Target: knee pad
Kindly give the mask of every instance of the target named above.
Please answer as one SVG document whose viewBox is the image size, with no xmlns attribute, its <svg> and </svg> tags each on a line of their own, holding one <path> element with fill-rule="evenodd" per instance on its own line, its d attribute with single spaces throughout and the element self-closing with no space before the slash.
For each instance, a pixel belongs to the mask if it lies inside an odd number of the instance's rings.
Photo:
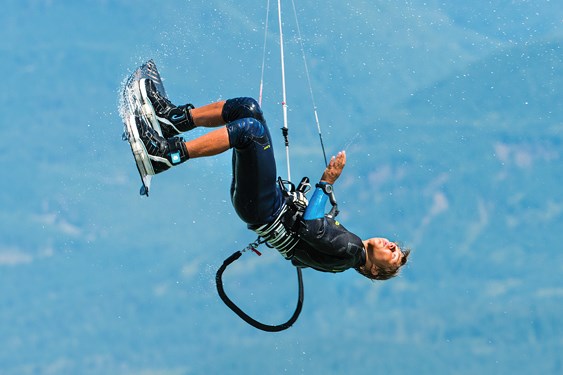
<svg viewBox="0 0 563 375">
<path fill-rule="evenodd" d="M 222 111 L 222 116 L 226 123 L 245 118 L 252 118 L 257 120 L 264 124 L 265 124 L 265 120 L 263 116 L 263 113 L 258 103 L 255 99 L 247 97 L 238 98 L 230 99 L 226 101 Z"/>
<path fill-rule="evenodd" d="M 246 117 L 245 118 L 230 122 L 226 126 L 228 131 L 230 146 L 237 149 L 241 149 L 246 147 L 253 141 L 264 145 L 269 143 L 269 138 L 267 129 L 261 122 L 253 118 Z"/>
</svg>

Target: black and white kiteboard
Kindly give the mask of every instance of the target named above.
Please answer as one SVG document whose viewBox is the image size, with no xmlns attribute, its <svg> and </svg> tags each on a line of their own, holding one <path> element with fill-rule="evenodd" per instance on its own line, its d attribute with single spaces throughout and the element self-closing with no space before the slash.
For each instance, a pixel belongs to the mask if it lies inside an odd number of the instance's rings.
<svg viewBox="0 0 563 375">
<path fill-rule="evenodd" d="M 158 134 L 162 136 L 162 132 L 151 104 L 145 103 L 141 94 L 142 87 L 140 87 L 139 82 L 142 78 L 150 79 L 154 82 L 158 91 L 162 96 L 166 97 L 165 90 L 160 75 L 154 62 L 150 60 L 138 68 L 130 75 L 126 81 L 122 91 L 120 107 L 120 115 L 124 123 L 124 132 L 122 138 L 129 142 L 142 183 L 140 194 L 148 196 L 152 177 L 155 173 L 150 159 L 151 157 L 146 150 L 145 146 L 140 138 L 136 122 L 139 121 L 153 128 Z"/>
</svg>

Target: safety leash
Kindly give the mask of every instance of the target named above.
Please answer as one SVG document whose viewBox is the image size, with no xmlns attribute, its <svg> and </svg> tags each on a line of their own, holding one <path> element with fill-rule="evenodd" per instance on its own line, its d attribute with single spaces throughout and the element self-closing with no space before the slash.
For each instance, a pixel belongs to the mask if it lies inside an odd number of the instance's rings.
<svg viewBox="0 0 563 375">
<path fill-rule="evenodd" d="M 291 317 L 287 322 L 277 325 L 268 325 L 260 322 L 252 318 L 236 305 L 227 295 L 223 287 L 222 276 L 227 267 L 242 256 L 243 252 L 249 250 L 260 256 L 261 254 L 257 249 L 258 246 L 266 241 L 260 241 L 260 236 L 256 241 L 250 244 L 243 251 L 237 251 L 225 260 L 216 273 L 216 285 L 219 296 L 226 305 L 243 320 L 252 326 L 258 329 L 269 332 L 280 332 L 292 326 L 296 321 L 301 313 L 304 297 L 304 288 L 301 269 L 296 266 L 298 281 L 298 300 L 295 311 Z"/>
</svg>

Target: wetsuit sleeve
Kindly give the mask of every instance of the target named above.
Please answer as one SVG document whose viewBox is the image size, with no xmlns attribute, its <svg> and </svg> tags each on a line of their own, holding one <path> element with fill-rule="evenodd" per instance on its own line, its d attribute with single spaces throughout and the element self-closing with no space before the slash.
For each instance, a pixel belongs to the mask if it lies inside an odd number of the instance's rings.
<svg viewBox="0 0 563 375">
<path fill-rule="evenodd" d="M 324 216 L 326 204 L 328 200 L 328 196 L 323 192 L 322 188 L 317 187 L 308 203 L 307 207 L 304 213 L 303 220 L 311 220 L 323 218 Z"/>
</svg>

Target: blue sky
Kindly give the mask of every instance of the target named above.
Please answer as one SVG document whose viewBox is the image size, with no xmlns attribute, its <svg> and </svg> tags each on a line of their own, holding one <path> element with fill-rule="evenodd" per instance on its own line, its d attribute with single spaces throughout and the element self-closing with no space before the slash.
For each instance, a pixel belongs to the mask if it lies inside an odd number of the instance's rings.
<svg viewBox="0 0 563 375">
<path fill-rule="evenodd" d="M 274 335 L 258 332 L 237 319 L 216 297 L 213 274 L 224 258 L 255 239 L 234 214 L 229 201 L 230 155 L 199 161 L 154 179 L 151 198 L 138 196 L 139 181 L 126 144 L 121 141 L 122 127 L 117 108 L 119 88 L 126 75 L 149 57 L 158 63 L 169 95 L 176 103 L 191 102 L 197 105 L 234 96 L 258 94 L 266 3 L 221 1 L 170 1 L 156 7 L 153 2 L 103 1 L 10 1 L 1 17 L 4 80 L 0 159 L 4 168 L 4 187 L 1 193 L 0 280 L 3 285 L 0 372 L 8 374 L 53 374 L 328 373 L 371 373 L 374 368 L 386 373 L 560 373 L 562 320 L 561 256 L 553 250 L 562 239 L 561 164 L 561 4 L 551 1 L 510 3 L 488 0 L 469 5 L 428 1 L 391 2 L 387 1 L 310 2 L 296 6 L 328 153 L 345 148 L 351 158 L 336 192 L 342 206 L 341 220 L 355 231 L 399 238 L 414 249 L 412 262 L 399 279 L 373 285 L 349 271 L 338 276 L 305 271 L 305 306 L 300 320 L 290 330 Z M 231 269 L 226 284 L 242 305 L 263 320 L 284 321 L 294 307 L 297 292 L 293 269 L 276 254 L 266 251 L 262 258 L 247 256 Z M 323 169 L 291 8 L 289 2 L 284 13 L 293 175 L 315 178 Z M 265 112 L 271 129 L 281 125 L 279 56 L 276 15 L 272 12 L 266 58 Z M 285 167 L 280 134 L 274 130 L 280 175 Z"/>
</svg>

